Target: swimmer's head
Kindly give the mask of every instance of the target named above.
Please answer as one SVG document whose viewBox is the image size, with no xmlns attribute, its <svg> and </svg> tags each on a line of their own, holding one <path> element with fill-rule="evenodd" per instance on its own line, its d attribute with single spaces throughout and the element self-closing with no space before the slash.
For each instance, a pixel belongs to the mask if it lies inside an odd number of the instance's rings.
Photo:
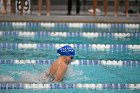
<svg viewBox="0 0 140 93">
<path fill-rule="evenodd" d="M 64 46 L 58 49 L 57 52 L 58 53 L 62 56 L 71 56 L 71 58 L 72 60 L 75 55 L 75 51 L 71 46 L 67 45 L 65 46 Z"/>
</svg>

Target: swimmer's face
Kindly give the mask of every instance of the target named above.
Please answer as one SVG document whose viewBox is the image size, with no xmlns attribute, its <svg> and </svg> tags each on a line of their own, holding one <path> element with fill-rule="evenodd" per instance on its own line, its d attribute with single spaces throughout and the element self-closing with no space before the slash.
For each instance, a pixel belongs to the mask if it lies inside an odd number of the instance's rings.
<svg viewBox="0 0 140 93">
<path fill-rule="evenodd" d="M 73 57 L 72 56 L 67 56 L 67 58 L 70 64 L 71 61 L 72 63 Z"/>
<path fill-rule="evenodd" d="M 71 57 L 71 61 L 73 58 L 75 57 Z"/>
</svg>

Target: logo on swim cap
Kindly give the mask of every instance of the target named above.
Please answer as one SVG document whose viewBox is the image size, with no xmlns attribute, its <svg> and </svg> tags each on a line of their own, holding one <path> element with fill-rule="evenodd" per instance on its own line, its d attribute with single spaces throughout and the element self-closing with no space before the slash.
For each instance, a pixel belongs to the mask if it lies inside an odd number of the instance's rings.
<svg viewBox="0 0 140 93">
<path fill-rule="evenodd" d="M 63 47 L 61 47 L 61 48 L 57 50 L 57 54 L 58 53 L 63 56 L 74 56 L 75 55 L 75 51 L 71 46 L 67 45 Z"/>
</svg>

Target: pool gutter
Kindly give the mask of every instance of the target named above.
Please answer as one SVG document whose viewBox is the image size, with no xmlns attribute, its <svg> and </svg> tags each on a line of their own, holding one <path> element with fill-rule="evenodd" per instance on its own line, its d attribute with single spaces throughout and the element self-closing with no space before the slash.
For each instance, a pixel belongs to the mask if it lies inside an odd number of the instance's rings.
<svg viewBox="0 0 140 93">
<path fill-rule="evenodd" d="M 44 16 L 28 15 L 22 15 L 24 16 L 18 15 L 0 15 L 0 22 L 67 22 L 78 23 L 82 23 L 80 22 L 85 23 L 140 23 L 140 17 L 136 16 L 130 17 L 120 16 L 122 17 L 106 16 Z"/>
</svg>

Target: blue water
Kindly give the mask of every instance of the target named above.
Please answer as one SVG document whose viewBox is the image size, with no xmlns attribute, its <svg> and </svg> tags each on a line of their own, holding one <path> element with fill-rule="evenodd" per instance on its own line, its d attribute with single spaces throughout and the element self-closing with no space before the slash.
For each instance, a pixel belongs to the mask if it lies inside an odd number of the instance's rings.
<svg viewBox="0 0 140 93">
<path fill-rule="evenodd" d="M 128 37 L 121 38 L 109 37 L 97 37 L 89 38 L 77 36 L 78 37 L 71 37 L 73 36 L 65 37 L 59 37 L 47 36 L 43 36 L 27 37 L 23 37 L 7 36 L 2 36 L 4 37 L 0 37 L 1 42 L 14 43 L 16 41 L 18 43 L 67 43 L 65 42 L 69 43 L 84 44 L 100 44 L 98 43 L 103 44 L 139 44 L 140 38 L 138 37 L 130 37 L 132 36 Z"/>
<path fill-rule="evenodd" d="M 95 26 L 97 25 L 93 24 L 85 24 L 81 29 L 80 27 L 76 28 L 69 28 L 67 24 L 63 23 L 55 23 L 55 27 L 42 27 L 41 28 L 40 23 L 29 23 L 28 22 L 26 26 L 12 26 L 12 22 L 2 23 L 1 21 L 0 26 L 0 32 L 16 32 L 14 33 L 23 32 L 42 32 L 46 33 L 51 32 L 71 32 L 75 33 L 70 35 L 66 37 L 60 36 L 39 35 L 39 34 L 32 37 L 22 37 L 17 35 L 10 34 L 6 35 L 0 35 L 0 43 L 11 43 L 11 44 L 15 43 L 20 44 L 18 43 L 35 44 L 72 44 L 126 44 L 130 45 L 130 44 L 134 45 L 135 44 L 139 45 L 140 43 L 140 37 L 139 39 L 140 32 L 140 28 L 127 28 L 123 26 L 126 24 L 112 24 L 111 28 L 100 28 Z M 69 65 L 69 66 L 68 70 L 64 79 L 61 83 L 69 83 L 67 84 L 76 83 L 83 83 L 81 84 L 88 83 L 102 83 L 118 83 L 122 84 L 126 83 L 135 84 L 140 83 L 140 70 L 139 66 L 134 67 L 134 66 L 125 66 L 119 67 L 120 66 L 115 66 L 91 65 L 93 66 L 87 65 Z M 0 64 L 0 82 L 16 81 L 17 82 L 45 82 L 41 79 L 43 78 L 43 73 L 45 73 L 51 65 L 43 64 L 44 65 L 38 64 L 24 64 L 20 65 L 14 64 Z M 99 50 L 88 48 L 75 48 L 76 52 L 75 60 L 131 60 L 135 60 L 139 61 L 140 59 L 140 50 L 124 49 L 119 49 L 117 50 L 113 49 Z M 34 49 L 14 49 L 0 48 L 0 60 L 55 60 L 59 56 L 56 52 L 56 48 L 50 48 L 44 49 L 46 48 Z M 99 93 L 139 93 L 140 91 L 135 89 L 136 90 L 124 89 L 116 90 L 106 89 L 102 90 L 86 89 L 66 89 L 68 90 L 60 89 L 48 89 L 44 90 L 38 89 L 40 90 L 22 89 L 18 90 L 14 89 L 16 90 L 0 90 L 0 93 L 16 93 L 21 92 L 28 93 L 32 92 L 37 93 L 45 93 L 47 92 L 52 93 L 56 92 L 57 93 L 63 92 L 70 93 L 82 93 L 80 92 L 87 93 L 94 93 L 92 92 Z M 92 37 L 90 38 L 86 37 L 78 36 L 79 34 L 78 33 L 83 33 L 86 32 L 108 33 L 112 34 L 113 33 L 129 33 L 138 34 L 138 36 L 132 35 L 133 36 L 128 36 L 121 38 L 117 38 L 113 36 L 104 36 L 102 35 L 98 37 Z M 77 33 L 78 35 L 76 36 L 75 36 Z"/>
<path fill-rule="evenodd" d="M 140 56 L 140 51 L 128 50 L 118 51 L 120 50 L 111 50 L 110 51 L 108 50 L 102 51 L 98 50 L 100 51 L 89 49 L 84 49 L 86 50 L 80 49 L 76 49 L 76 54 L 75 59 L 80 59 L 97 60 L 104 60 L 102 59 L 107 60 L 107 59 L 110 60 L 139 60 Z M 50 49 L 19 49 L 15 50 L 11 49 L 5 49 L 5 50 L 3 49 L 1 50 L 0 59 L 14 59 L 12 60 L 20 59 L 18 60 L 22 59 L 26 60 L 28 59 L 33 60 L 42 59 L 46 60 L 44 59 L 52 59 L 52 60 L 57 58 L 58 56 L 57 52 L 56 54 L 56 49 L 52 49 L 48 48 Z M 88 56 L 87 54 L 88 52 Z"/>
<path fill-rule="evenodd" d="M 127 82 L 128 83 L 139 83 L 140 79 L 140 75 L 139 71 L 140 71 L 139 67 L 123 67 L 105 66 L 98 65 L 92 66 L 74 66 L 70 65 L 65 78 L 61 83 L 122 83 L 122 84 Z M 0 66 L 0 70 L 1 70 L 0 74 L 3 75 L 7 75 L 13 77 L 14 81 L 19 81 L 42 82 L 38 80 L 42 79 L 38 76 L 40 75 L 41 77 L 41 73 L 45 71 L 49 68 L 49 65 L 11 65 L 6 65 L 4 64 Z M 7 69 L 9 70 L 4 70 Z"/>
<path fill-rule="evenodd" d="M 83 89 L 71 89 L 73 90 L 70 89 L 66 91 L 67 90 L 62 89 L 48 90 L 42 90 L 44 89 L 38 90 L 22 90 L 16 89 L 14 90 L 9 90 L 11 91 L 7 90 L 3 90 L 0 92 L 5 93 L 21 93 L 19 92 L 28 93 L 32 93 L 30 92 L 37 93 L 47 93 L 45 92 L 54 93 L 60 93 L 64 92 L 71 93 L 139 93 L 139 90 L 129 90 L 125 89 L 119 90 L 95 90 L 85 89 L 87 90 Z"/>
</svg>

